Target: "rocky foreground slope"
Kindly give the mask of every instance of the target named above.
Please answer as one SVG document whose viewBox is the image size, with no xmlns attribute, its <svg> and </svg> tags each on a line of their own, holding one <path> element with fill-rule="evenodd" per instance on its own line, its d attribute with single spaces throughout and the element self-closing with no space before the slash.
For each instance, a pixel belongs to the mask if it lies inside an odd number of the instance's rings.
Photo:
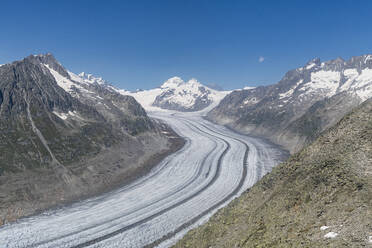
<svg viewBox="0 0 372 248">
<path fill-rule="evenodd" d="M 189 232 L 175 247 L 319 247 L 370 247 L 372 243 L 372 100 L 370 99 L 344 117 L 333 127 L 327 130 L 310 145 L 299 152 L 291 156 L 287 162 L 281 164 L 275 168 L 247 192 L 212 217 L 209 222 L 196 229 Z"/>
<path fill-rule="evenodd" d="M 252 89 L 234 91 L 223 99 L 218 106 L 207 115 L 209 119 L 220 124 L 227 125 L 242 132 L 265 137 L 289 150 L 293 153 L 300 150 L 303 146 L 312 142 L 320 133 L 334 124 L 353 108 L 372 96 L 372 54 L 354 57 L 347 61 L 340 58 L 325 62 L 315 59 L 309 62 L 303 67 L 287 72 L 283 78 L 276 84 L 268 86 L 263 86 Z"/>
<path fill-rule="evenodd" d="M 123 183 L 145 172 L 165 155 L 180 147 L 182 143 L 166 126 L 150 119 L 139 103 L 132 96 L 124 96 L 109 87 L 104 81 L 83 75 L 76 75 L 68 71 L 50 54 L 32 56 L 0 67 L 0 223 L 8 222 L 42 209 L 107 190 L 118 184 Z"/>
</svg>

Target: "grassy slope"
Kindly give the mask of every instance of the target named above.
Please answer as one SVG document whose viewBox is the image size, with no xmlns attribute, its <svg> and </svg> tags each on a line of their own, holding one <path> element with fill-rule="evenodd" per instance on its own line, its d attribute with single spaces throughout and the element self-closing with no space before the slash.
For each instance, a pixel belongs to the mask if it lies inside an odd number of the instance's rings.
<svg viewBox="0 0 372 248">
<path fill-rule="evenodd" d="M 287 162 L 281 164 L 248 191 L 225 208 L 221 210 L 207 223 L 196 229 L 190 231 L 175 247 L 366 247 L 372 243 L 368 243 L 368 237 L 372 235 L 372 100 L 370 100 L 343 118 L 339 123 L 319 137 L 315 142 L 290 158 Z M 332 231 L 339 234 L 336 238 L 330 239 L 324 238 L 325 234 Z M 330 226 L 327 230 L 319 230 L 322 225 Z"/>
</svg>

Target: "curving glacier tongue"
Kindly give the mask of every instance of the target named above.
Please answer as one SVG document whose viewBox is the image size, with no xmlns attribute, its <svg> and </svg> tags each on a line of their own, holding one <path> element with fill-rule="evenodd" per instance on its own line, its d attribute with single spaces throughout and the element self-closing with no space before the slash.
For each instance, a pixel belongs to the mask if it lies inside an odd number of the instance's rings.
<svg viewBox="0 0 372 248">
<path fill-rule="evenodd" d="M 153 246 L 161 243 L 167 246 L 173 242 L 166 242 L 174 237 L 180 237 L 185 230 L 194 224 L 204 221 L 206 216 L 227 203 L 251 186 L 282 159 L 284 153 L 279 149 L 258 139 L 237 134 L 223 127 L 211 123 L 205 120 L 198 113 L 152 112 L 151 115 L 168 123 L 179 134 L 185 138 L 187 142 L 183 149 L 165 159 L 146 176 L 129 185 L 98 197 L 79 202 L 66 207 L 23 219 L 17 223 L 5 226 L 0 229 L 0 243 L 9 248 L 16 247 L 140 247 L 147 245 Z"/>
</svg>

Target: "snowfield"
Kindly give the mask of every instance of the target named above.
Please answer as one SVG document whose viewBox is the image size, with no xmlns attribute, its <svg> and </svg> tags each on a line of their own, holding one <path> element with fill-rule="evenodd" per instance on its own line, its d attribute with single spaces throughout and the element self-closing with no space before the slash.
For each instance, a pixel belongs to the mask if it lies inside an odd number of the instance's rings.
<svg viewBox="0 0 372 248">
<path fill-rule="evenodd" d="M 42 214 L 22 219 L 15 223 L 6 225 L 0 228 L 0 241 L 1 247 L 11 248 L 50 247 L 139 247 L 148 246 L 168 247 L 184 235 L 187 230 L 205 221 L 219 208 L 225 205 L 250 187 L 282 160 L 284 152 L 278 148 L 259 139 L 241 135 L 203 119 L 202 115 L 208 110 L 191 113 L 186 113 L 167 111 L 153 111 L 149 115 L 167 123 L 180 135 L 186 139 L 186 144 L 181 150 L 169 156 L 156 166 L 149 174 L 126 186 L 94 198 L 78 202 L 60 209 L 46 212 Z"/>
<path fill-rule="evenodd" d="M 162 109 L 167 110 L 171 109 L 181 111 L 194 111 L 203 109 L 208 107 L 212 104 L 220 101 L 232 91 L 220 91 L 212 89 L 202 84 L 195 79 L 191 79 L 187 81 L 182 80 L 180 77 L 172 77 L 167 80 L 158 88 L 135 92 L 127 92 L 122 90 L 116 89 L 117 92 L 133 96 L 147 111 L 161 111 Z"/>
</svg>

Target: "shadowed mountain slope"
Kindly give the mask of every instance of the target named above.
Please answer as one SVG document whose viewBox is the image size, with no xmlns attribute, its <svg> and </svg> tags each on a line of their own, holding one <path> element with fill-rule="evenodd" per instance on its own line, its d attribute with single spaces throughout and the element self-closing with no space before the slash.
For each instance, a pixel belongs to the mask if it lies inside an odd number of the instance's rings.
<svg viewBox="0 0 372 248">
<path fill-rule="evenodd" d="M 107 85 L 85 79 L 68 71 L 50 54 L 44 55 L 31 55 L 25 59 L 0 66 L 0 222 L 13 220 L 20 216 L 31 214 L 38 210 L 84 196 L 107 190 L 120 183 L 124 183 L 149 169 L 152 161 L 156 162 L 164 155 L 180 146 L 182 142 L 178 141 L 176 146 L 171 147 L 174 142 L 163 132 L 167 127 L 150 119 L 139 103 L 132 96 L 124 96 L 110 89 Z"/>
</svg>

